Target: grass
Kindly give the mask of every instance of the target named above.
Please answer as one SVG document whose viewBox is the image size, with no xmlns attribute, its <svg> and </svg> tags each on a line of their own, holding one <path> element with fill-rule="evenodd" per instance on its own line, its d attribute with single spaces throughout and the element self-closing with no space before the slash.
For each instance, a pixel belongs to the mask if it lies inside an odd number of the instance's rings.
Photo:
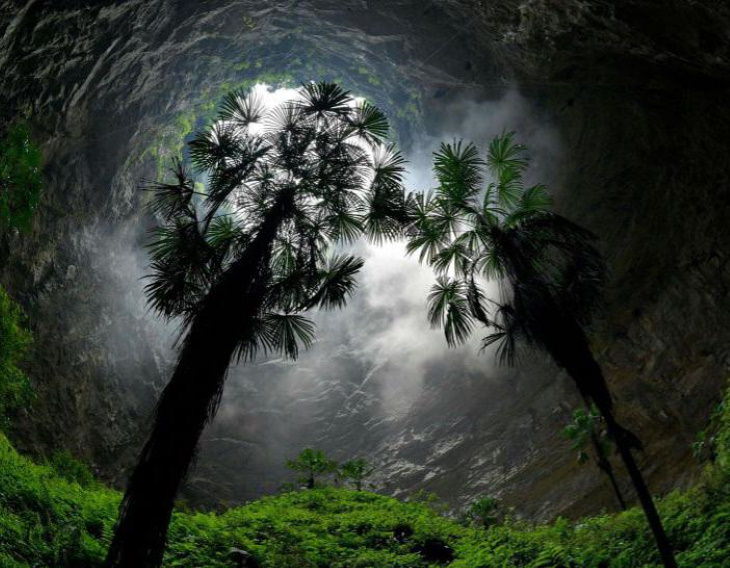
<svg viewBox="0 0 730 568">
<path fill-rule="evenodd" d="M 442 516 L 424 502 L 405 502 L 371 492 L 325 487 L 309 491 L 297 491 L 266 497 L 221 514 L 178 511 L 174 514 L 165 566 L 219 568 L 234 566 L 231 549 L 243 549 L 253 554 L 264 568 L 411 568 L 439 565 L 420 553 L 426 548 L 447 546 L 453 550 L 452 568 L 563 567 L 626 568 L 659 566 L 642 513 L 635 508 L 619 515 L 602 515 L 572 523 L 562 519 L 541 526 L 513 520 L 485 529 Z M 53 465 L 39 465 L 18 454 L 4 436 L 0 438 L 0 568 L 61 567 L 99 567 L 110 538 L 120 494 L 92 480 L 69 455 L 52 460 Z M 659 503 L 672 542 L 677 547 L 680 566 L 687 568 L 722 568 L 730 562 L 730 495 L 727 472 L 713 464 L 701 484 L 688 492 L 675 492 Z"/>
</svg>

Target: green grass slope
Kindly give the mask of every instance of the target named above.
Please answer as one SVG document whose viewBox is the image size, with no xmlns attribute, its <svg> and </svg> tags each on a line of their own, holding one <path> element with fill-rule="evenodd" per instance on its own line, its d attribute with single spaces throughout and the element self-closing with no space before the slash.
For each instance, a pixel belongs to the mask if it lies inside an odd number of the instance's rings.
<svg viewBox="0 0 730 568">
<path fill-rule="evenodd" d="M 264 498 L 221 514 L 176 512 L 165 567 L 234 567 L 230 549 L 246 549 L 266 568 L 352 568 L 421 567 L 439 564 L 423 555 L 423 550 L 446 543 L 453 551 L 452 568 L 555 567 L 603 567 L 620 568 L 656 566 L 656 555 L 640 510 L 634 509 L 622 514 L 600 516 L 572 523 L 563 520 L 535 526 L 513 520 L 488 529 L 466 526 L 436 513 L 426 504 L 405 502 L 373 493 L 325 487 Z M 100 565 L 109 538 L 120 495 L 93 482 L 76 483 L 73 469 L 62 465 L 40 466 L 17 454 L 4 436 L 0 440 L 0 566 L 4 568 L 49 567 L 92 567 Z M 680 565 L 687 568 L 720 568 L 730 565 L 730 498 L 727 475 L 716 465 L 709 470 L 704 483 L 689 492 L 674 493 L 660 503 L 671 539 L 679 551 Z"/>
<path fill-rule="evenodd" d="M 640 509 L 570 522 L 563 519 L 537 526 L 511 519 L 487 529 L 461 523 L 437 513 L 425 502 L 406 502 L 369 492 L 326 487 L 263 498 L 220 514 L 179 511 L 174 514 L 165 567 L 220 568 L 236 566 L 231 550 L 242 549 L 252 553 L 263 568 L 396 568 L 437 566 L 440 560 L 453 568 L 645 568 L 658 566 L 653 544 Z M 79 463 L 66 454 L 57 454 L 48 465 L 39 465 L 18 454 L 6 438 L 0 434 L 0 568 L 61 567 L 100 567 L 111 533 L 121 494 L 101 486 Z M 730 564 L 730 395 L 719 409 L 705 435 L 712 459 L 700 484 L 688 491 L 676 492 L 660 501 L 659 507 L 682 568 L 725 568 Z"/>
</svg>

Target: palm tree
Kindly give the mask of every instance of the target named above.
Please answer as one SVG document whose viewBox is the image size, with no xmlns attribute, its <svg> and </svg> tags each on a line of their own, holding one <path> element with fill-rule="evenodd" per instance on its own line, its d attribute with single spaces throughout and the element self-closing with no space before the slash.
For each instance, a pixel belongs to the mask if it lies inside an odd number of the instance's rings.
<svg viewBox="0 0 730 568">
<path fill-rule="evenodd" d="M 605 421 L 607 430 L 626 466 L 653 533 L 664 565 L 669 568 L 676 567 L 675 559 L 650 493 L 632 454 L 632 449 L 639 446 L 638 440 L 618 423 L 614 415 L 613 401 L 600 367 L 593 356 L 585 330 L 599 295 L 605 272 L 603 259 L 593 245 L 594 235 L 550 210 L 550 200 L 544 185 L 525 185 L 523 175 L 528 165 L 524 146 L 514 143 L 512 134 L 504 134 L 491 141 L 485 162 L 474 144 L 442 144 L 434 159 L 434 171 L 439 185 L 431 194 L 412 197 L 410 204 L 409 252 L 420 251 L 420 260 L 429 264 L 437 271 L 437 280 L 428 299 L 430 324 L 444 327 L 447 342 L 452 345 L 464 342 L 478 323 L 492 331 L 484 340 L 484 346 L 495 345 L 498 359 L 504 363 L 513 363 L 518 340 L 546 351 L 557 365 L 565 369 L 586 401 L 596 405 Z M 499 302 L 488 299 L 482 290 L 485 279 L 498 279 L 501 291 Z M 486 185 L 487 175 L 495 181 Z"/>
<path fill-rule="evenodd" d="M 260 353 L 278 352 L 295 359 L 301 346 L 312 345 L 315 325 L 301 314 L 312 308 L 338 308 L 345 304 L 363 260 L 352 256 L 329 254 L 333 246 L 365 235 L 374 239 L 396 235 L 403 203 L 401 155 L 385 142 L 389 127 L 386 118 L 375 106 L 359 101 L 335 84 L 314 83 L 303 86 L 294 100 L 268 109 L 254 93 L 233 92 L 224 99 L 217 121 L 190 141 L 190 157 L 195 170 L 208 176 L 207 191 L 199 191 L 184 163 L 175 163 L 173 181 L 147 184 L 154 194 L 150 207 L 161 221 L 151 245 L 152 271 L 146 291 L 153 308 L 165 317 L 182 321 L 183 329 L 176 367 L 158 402 L 152 431 L 130 478 L 107 559 L 107 566 L 144 568 L 160 566 L 174 499 L 192 461 L 203 428 L 216 412 L 231 359 L 250 360 Z"/>
<path fill-rule="evenodd" d="M 593 458 L 598 469 L 607 476 L 619 505 L 622 510 L 626 510 L 626 504 L 616 478 L 609 456 L 611 442 L 606 433 L 600 426 L 601 418 L 600 414 L 595 407 L 591 407 L 587 410 L 579 409 L 573 411 L 572 422 L 563 429 L 563 435 L 572 442 L 572 448 L 578 452 L 577 457 L 578 463 L 583 464 L 590 459 L 586 447 L 590 445 L 593 449 Z"/>
</svg>

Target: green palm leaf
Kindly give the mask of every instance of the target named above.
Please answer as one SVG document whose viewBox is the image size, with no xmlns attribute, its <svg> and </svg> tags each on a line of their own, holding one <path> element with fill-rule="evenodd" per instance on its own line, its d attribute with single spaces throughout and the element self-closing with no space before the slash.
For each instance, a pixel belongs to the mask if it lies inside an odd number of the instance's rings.
<svg viewBox="0 0 730 568">
<path fill-rule="evenodd" d="M 514 132 L 509 132 L 496 137 L 490 142 L 487 155 L 487 165 L 490 171 L 495 178 L 499 179 L 510 171 L 510 177 L 521 174 L 527 167 L 528 161 L 525 155 L 525 147 L 524 145 L 513 142 Z"/>
<path fill-rule="evenodd" d="M 168 183 L 155 181 L 143 183 L 141 188 L 154 194 L 148 206 L 152 213 L 160 216 L 165 222 L 175 217 L 182 216 L 194 219 L 196 214 L 191 206 L 191 201 L 194 194 L 194 183 L 181 160 L 175 159 L 170 170 L 175 179 L 175 183 Z"/>
<path fill-rule="evenodd" d="M 443 327 L 447 342 L 451 347 L 466 341 L 470 335 L 473 327 L 473 321 L 469 309 L 466 286 L 464 282 L 446 277 L 438 277 L 428 296 L 428 318 L 432 327 Z"/>
<path fill-rule="evenodd" d="M 388 121 L 384 113 L 375 106 L 364 100 L 357 108 L 350 123 L 355 129 L 355 132 L 366 140 L 371 143 L 381 142 L 387 138 L 390 129 Z"/>
<path fill-rule="evenodd" d="M 451 144 L 442 143 L 438 152 L 434 153 L 434 171 L 439 184 L 438 190 L 439 194 L 457 203 L 461 202 L 476 194 L 480 190 L 483 178 L 482 169 L 484 162 L 479 156 L 478 150 L 472 142 L 462 147 L 462 142 L 458 141 Z"/>
</svg>

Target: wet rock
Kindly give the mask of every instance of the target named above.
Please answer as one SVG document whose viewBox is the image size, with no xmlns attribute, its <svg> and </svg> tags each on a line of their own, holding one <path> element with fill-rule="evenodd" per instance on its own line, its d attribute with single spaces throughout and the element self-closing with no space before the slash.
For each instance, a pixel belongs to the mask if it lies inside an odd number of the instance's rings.
<svg viewBox="0 0 730 568">
<path fill-rule="evenodd" d="M 222 86 L 286 71 L 299 80 L 340 76 L 391 114 L 405 145 L 424 132 L 438 133 L 460 98 L 491 103 L 492 115 L 506 109 L 496 103 L 518 90 L 528 111 L 557 131 L 561 156 L 534 165 L 553 183 L 558 210 L 597 233 L 612 270 L 606 305 L 590 334 L 616 398 L 619 415 L 645 443 L 644 466 L 653 493 L 691 482 L 698 472 L 689 447 L 718 399 L 730 364 L 730 234 L 727 230 L 730 123 L 728 104 L 730 6 L 720 2 L 607 2 L 595 0 L 474 2 L 465 0 L 376 2 L 321 0 L 290 2 L 190 0 L 75 2 L 0 0 L 0 128 L 19 112 L 31 111 L 45 156 L 47 187 L 31 233 L 0 236 L 0 280 L 26 308 L 37 338 L 29 369 L 37 394 L 33 411 L 16 423 L 15 440 L 22 449 L 40 454 L 65 446 L 101 470 L 105 478 L 123 487 L 125 470 L 137 455 L 155 400 L 168 375 L 174 329 L 147 316 L 140 278 L 145 273 L 144 236 L 152 221 L 143 214 L 139 179 L 155 177 L 162 161 L 179 150 L 182 123 L 219 96 Z M 377 461 L 377 481 L 382 490 L 400 496 L 426 487 L 458 507 L 488 492 L 533 518 L 581 514 L 613 506 L 611 491 L 587 468 L 578 468 L 559 431 L 579 401 L 571 384 L 547 360 L 531 353 L 519 371 L 496 371 L 486 357 L 483 369 L 458 373 L 446 365 L 428 370 L 411 406 L 391 415 L 381 411 L 389 401 L 358 355 L 358 346 L 317 345 L 331 356 L 331 373 L 286 385 L 287 398 L 268 386 L 282 384 L 286 365 L 256 368 L 273 380 L 256 381 L 233 370 L 225 395 L 226 412 L 208 430 L 185 492 L 194 503 L 239 502 L 274 490 L 288 477 L 282 462 L 311 442 L 343 458 L 354 448 Z M 534 123 L 527 121 L 519 134 L 534 134 Z M 359 380 L 343 380 L 344 368 Z"/>
</svg>

